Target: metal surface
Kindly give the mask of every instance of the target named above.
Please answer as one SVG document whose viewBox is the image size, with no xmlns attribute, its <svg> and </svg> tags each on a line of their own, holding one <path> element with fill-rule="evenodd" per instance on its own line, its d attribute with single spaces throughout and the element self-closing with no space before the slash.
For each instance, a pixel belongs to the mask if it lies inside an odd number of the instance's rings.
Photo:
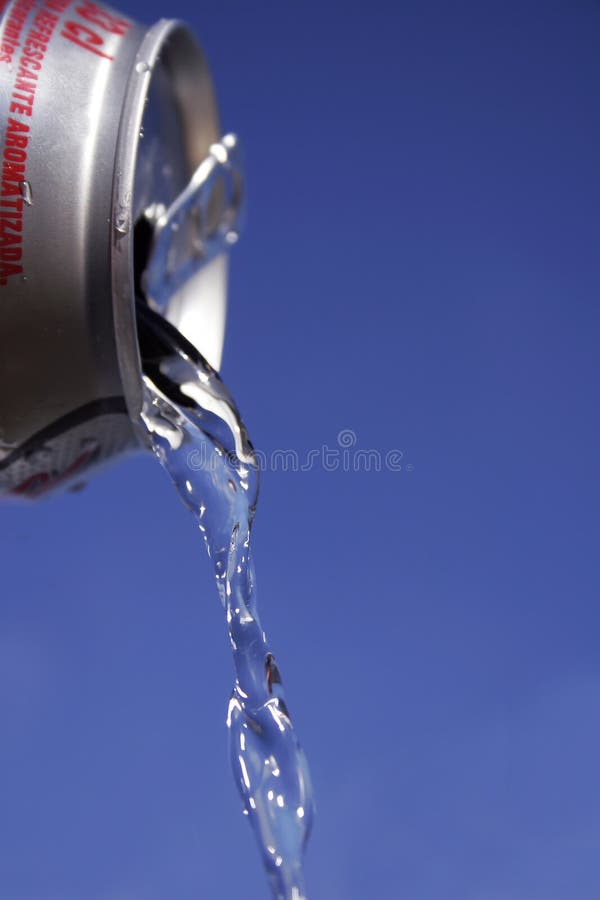
<svg viewBox="0 0 600 900">
<path fill-rule="evenodd" d="M 203 56 L 191 34 L 179 23 L 164 20 L 147 30 L 123 15 L 88 0 L 15 0 L 4 9 L 0 25 L 0 161 L 3 169 L 0 193 L 0 493 L 36 496 L 114 455 L 140 446 L 145 437 L 139 422 L 142 384 L 134 312 L 135 276 L 134 225 L 154 203 L 170 207 L 220 137 L 211 82 Z M 215 365 L 219 365 L 224 330 L 226 262 L 219 257 L 171 296 L 166 313 Z"/>
<path fill-rule="evenodd" d="M 208 262 L 221 254 L 238 239 L 238 224 L 242 198 L 242 178 L 237 137 L 230 134 L 211 146 L 209 153 L 194 173 L 189 183 L 169 207 L 154 203 L 146 211 L 146 215 L 153 225 L 153 240 L 148 264 L 142 278 L 142 287 L 149 303 L 159 312 L 166 313 L 173 295 Z"/>
</svg>

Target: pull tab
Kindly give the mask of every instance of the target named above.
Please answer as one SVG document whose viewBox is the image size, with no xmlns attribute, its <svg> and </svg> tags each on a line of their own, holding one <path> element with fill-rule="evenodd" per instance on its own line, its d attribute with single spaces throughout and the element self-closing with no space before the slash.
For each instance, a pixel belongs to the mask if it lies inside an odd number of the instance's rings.
<svg viewBox="0 0 600 900">
<path fill-rule="evenodd" d="M 198 167 L 185 188 L 168 209 L 158 205 L 149 209 L 146 214 L 153 224 L 153 242 L 147 266 L 142 278 L 142 287 L 151 305 L 164 314 L 171 297 L 208 262 L 224 252 L 237 241 L 243 200 L 243 173 L 239 143 L 235 135 L 229 134 L 210 147 L 209 154 Z"/>
</svg>

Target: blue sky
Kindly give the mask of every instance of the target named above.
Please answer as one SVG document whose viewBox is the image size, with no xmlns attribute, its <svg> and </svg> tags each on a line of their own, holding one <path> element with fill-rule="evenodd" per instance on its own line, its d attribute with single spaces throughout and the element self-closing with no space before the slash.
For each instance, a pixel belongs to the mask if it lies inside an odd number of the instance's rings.
<svg viewBox="0 0 600 900">
<path fill-rule="evenodd" d="M 234 252 L 223 372 L 259 449 L 319 450 L 350 428 L 360 449 L 402 452 L 402 471 L 265 471 L 254 537 L 262 618 L 281 667 L 290 708 L 311 762 L 319 810 L 306 864 L 310 900 L 597 900 L 600 893 L 600 749 L 598 387 L 600 244 L 600 5 L 590 0 L 563 2 L 241 3 L 130 3 L 122 10 L 148 24 L 166 13 L 190 21 L 211 60 L 226 130 L 235 130 L 245 142 L 250 207 L 245 233 Z M 1 507 L 2 599 L 0 606 L 0 896 L 9 900 L 184 900 L 267 896 L 256 851 L 229 773 L 224 722 L 232 675 L 225 630 L 200 538 L 156 463 L 136 456 L 104 471 L 80 494 L 58 496 L 38 505 Z"/>
</svg>

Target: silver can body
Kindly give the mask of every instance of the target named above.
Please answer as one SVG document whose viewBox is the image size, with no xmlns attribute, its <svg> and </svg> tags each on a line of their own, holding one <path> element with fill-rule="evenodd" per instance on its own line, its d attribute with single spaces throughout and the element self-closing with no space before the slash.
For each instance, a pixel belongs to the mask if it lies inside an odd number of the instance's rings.
<svg viewBox="0 0 600 900">
<path fill-rule="evenodd" d="M 180 193 L 220 135 L 210 77 L 202 53 L 189 31 L 180 23 L 164 20 L 149 29 L 92 0 L 14 0 L 1 11 L 0 34 L 0 495 L 38 496 L 118 454 L 144 446 L 145 436 L 140 420 L 142 380 L 135 321 L 135 223 L 147 208 L 167 208 Z M 218 369 L 224 333 L 226 262 L 220 255 L 206 266 L 192 294 L 179 291 L 170 316 Z"/>
</svg>

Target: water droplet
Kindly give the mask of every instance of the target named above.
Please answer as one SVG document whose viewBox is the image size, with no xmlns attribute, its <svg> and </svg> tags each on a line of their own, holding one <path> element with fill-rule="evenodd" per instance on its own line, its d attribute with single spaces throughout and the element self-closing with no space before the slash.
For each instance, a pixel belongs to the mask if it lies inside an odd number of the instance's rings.
<svg viewBox="0 0 600 900">
<path fill-rule="evenodd" d="M 29 181 L 25 180 L 19 182 L 19 189 L 22 197 L 26 205 L 31 206 L 33 205 L 33 197 L 31 185 Z"/>
<path fill-rule="evenodd" d="M 231 246 L 238 242 L 239 238 L 239 233 L 233 230 L 229 230 L 225 236 L 225 240 L 227 244 Z"/>
<path fill-rule="evenodd" d="M 192 251 L 195 257 L 200 258 L 204 256 L 206 252 L 206 248 L 204 242 L 199 236 L 194 236 L 192 243 Z"/>
<path fill-rule="evenodd" d="M 129 212 L 128 208 L 123 206 L 118 208 L 115 218 L 114 227 L 117 232 L 122 235 L 126 235 L 129 230 Z"/>
<path fill-rule="evenodd" d="M 138 74 L 143 74 L 149 71 L 151 67 L 147 61 L 141 60 L 136 63 L 135 69 Z"/>
</svg>

